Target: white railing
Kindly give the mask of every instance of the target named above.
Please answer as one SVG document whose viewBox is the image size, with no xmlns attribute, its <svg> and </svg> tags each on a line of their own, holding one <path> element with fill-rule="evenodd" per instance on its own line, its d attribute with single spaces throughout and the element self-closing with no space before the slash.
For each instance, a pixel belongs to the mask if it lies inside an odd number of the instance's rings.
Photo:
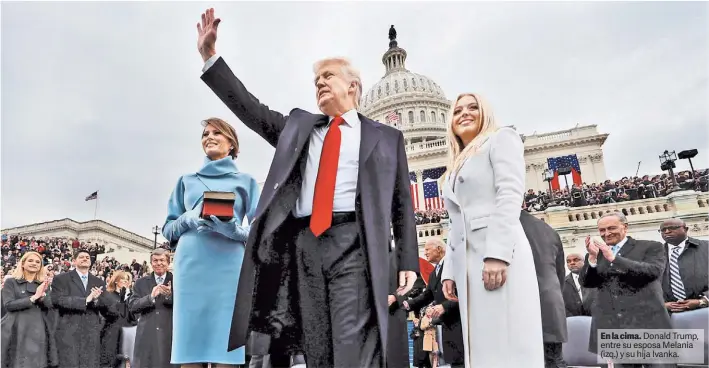
<svg viewBox="0 0 709 368">
<path fill-rule="evenodd" d="M 430 150 L 437 150 L 442 148 L 446 148 L 447 144 L 446 140 L 440 139 L 442 140 L 431 141 L 427 142 L 423 142 L 410 144 L 405 147 L 407 153 L 413 153 L 424 152 Z"/>
</svg>

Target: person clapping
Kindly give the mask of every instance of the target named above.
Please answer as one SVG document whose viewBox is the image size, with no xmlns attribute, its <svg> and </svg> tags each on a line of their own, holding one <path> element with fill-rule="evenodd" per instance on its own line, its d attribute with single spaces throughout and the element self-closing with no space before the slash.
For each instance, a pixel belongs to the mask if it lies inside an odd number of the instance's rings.
<svg viewBox="0 0 709 368">
<path fill-rule="evenodd" d="M 10 278 L 4 283 L 2 290 L 2 303 L 7 312 L 1 323 L 1 333 L 2 347 L 1 360 L 4 367 L 36 367 L 40 368 L 52 366 L 57 364 L 57 352 L 48 317 L 49 310 L 52 306 L 51 298 L 48 293 L 54 275 L 44 270 L 42 256 L 36 252 L 27 252 L 22 257 L 17 267 Z"/>
</svg>

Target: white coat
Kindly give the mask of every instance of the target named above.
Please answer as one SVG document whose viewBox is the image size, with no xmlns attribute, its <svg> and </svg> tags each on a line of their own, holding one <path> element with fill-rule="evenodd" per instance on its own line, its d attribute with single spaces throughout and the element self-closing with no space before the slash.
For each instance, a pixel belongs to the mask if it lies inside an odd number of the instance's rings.
<svg viewBox="0 0 709 368">
<path fill-rule="evenodd" d="M 525 168 L 523 144 L 519 135 L 512 128 L 502 128 L 489 136 L 474 155 L 467 159 L 456 176 L 448 175 L 443 190 L 444 204 L 449 213 L 451 227 L 449 231 L 446 257 L 448 261 L 441 278 L 455 281 L 459 300 L 466 360 L 465 368 L 544 368 L 543 336 L 539 296 L 533 254 L 520 222 L 519 215 L 525 191 Z M 486 291 L 482 279 L 483 260 L 487 258 L 494 258 L 508 262 L 506 283 L 496 291 Z"/>
</svg>

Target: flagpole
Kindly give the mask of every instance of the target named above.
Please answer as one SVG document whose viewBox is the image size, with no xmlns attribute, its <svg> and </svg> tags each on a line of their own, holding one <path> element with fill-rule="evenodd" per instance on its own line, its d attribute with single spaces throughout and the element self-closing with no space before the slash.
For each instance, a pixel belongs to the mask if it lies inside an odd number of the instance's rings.
<svg viewBox="0 0 709 368">
<path fill-rule="evenodd" d="M 99 200 L 97 195 L 95 207 L 94 217 L 94 220 L 96 220 L 97 216 L 97 212 L 98 202 Z"/>
</svg>

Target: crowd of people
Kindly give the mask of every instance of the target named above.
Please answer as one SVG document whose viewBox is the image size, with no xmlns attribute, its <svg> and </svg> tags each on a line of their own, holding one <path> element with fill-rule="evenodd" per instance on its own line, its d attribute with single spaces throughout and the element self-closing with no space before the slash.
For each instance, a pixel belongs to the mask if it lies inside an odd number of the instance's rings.
<svg viewBox="0 0 709 368">
<path fill-rule="evenodd" d="M 74 239 L 56 238 L 39 238 L 3 235 L 2 244 L 3 263 L 2 288 L 2 367 L 49 367 L 110 368 L 123 366 L 125 359 L 119 354 L 123 328 L 150 322 L 149 311 L 166 300 L 161 296 L 171 294 L 170 279 L 166 277 L 166 285 L 145 290 L 146 280 L 154 276 L 166 276 L 170 258 L 168 251 L 162 248 L 154 250 L 150 265 L 133 260 L 129 265 L 108 257 L 99 260 L 97 256 L 105 251 L 105 247 L 97 244 L 87 244 Z M 150 349 L 150 344 L 143 341 L 141 345 Z M 148 367 L 152 358 L 148 358 Z"/>
<path fill-rule="evenodd" d="M 563 243 L 553 228 L 520 208 L 524 200 L 524 147 L 517 131 L 497 124 L 491 105 L 477 93 L 462 93 L 453 100 L 448 135 L 450 177 L 441 196 L 449 212 L 427 213 L 420 221 L 441 221 L 445 217 L 451 225 L 447 241 L 430 239 L 425 249 L 431 270 L 420 260 L 409 183 L 406 152 L 402 132 L 356 113 L 362 90 L 360 74 L 345 58 L 328 58 L 313 67 L 317 101 L 323 117 L 294 108 L 288 116 L 273 111 L 249 93 L 215 49 L 219 20 L 209 8 L 197 26 L 197 48 L 204 64 L 201 78 L 241 122 L 277 149 L 261 194 L 253 177 L 238 170 L 234 161 L 240 151 L 235 128 L 218 117 L 204 120 L 201 142 L 205 155 L 202 168 L 179 177 L 169 201 L 163 235 L 175 249 L 175 273 L 167 272 L 171 259 L 166 249 L 155 249 L 150 255 L 151 272 L 132 283 L 134 269 L 113 271 L 107 282 L 100 278 L 113 263 L 98 264 L 90 250 L 72 246 L 69 270 L 58 274 L 47 270 L 45 257 L 23 241 L 25 251 L 3 286 L 2 360 L 4 365 L 71 368 L 117 367 L 118 336 L 124 326 L 136 324 L 132 367 L 236 367 L 251 364 L 251 358 L 271 354 L 271 367 L 290 367 L 289 357 L 303 354 L 309 367 L 409 367 L 407 317 L 413 313 L 421 355 L 413 362 L 415 366 L 437 368 L 442 359 L 454 368 L 481 367 L 565 368 L 560 344 L 567 341 Z M 627 220 L 621 212 L 605 213 L 597 222 L 600 239 L 586 238 L 586 256 L 572 287 L 574 299 L 593 294 L 589 351 L 595 353 L 597 329 L 644 328 L 669 329 L 671 314 L 707 307 L 707 253 L 707 242 L 687 237 L 687 225 L 679 219 L 666 220 L 658 229 L 666 243 L 629 238 Z M 213 204 L 228 197 L 234 199 L 230 215 Z M 389 47 L 395 47 L 396 35 L 392 25 Z M 262 345 L 253 340 L 257 333 L 266 336 Z M 626 272 L 605 272 L 613 264 Z M 696 271 L 690 280 L 681 268 Z M 444 332 L 437 340 L 437 323 Z"/>
<path fill-rule="evenodd" d="M 626 177 L 615 181 L 607 180 L 602 183 L 584 183 L 580 186 L 572 184 L 569 188 L 539 190 L 529 189 L 525 197 L 525 209 L 530 212 L 538 212 L 546 210 L 549 206 L 560 206 L 577 207 L 630 201 L 649 198 L 663 197 L 670 193 L 674 185 L 671 177 L 667 174 Z M 704 192 L 709 191 L 709 169 L 694 170 L 694 176 L 690 170 L 677 172 L 675 176 L 678 188 L 682 190 L 694 190 Z M 442 209 L 415 210 L 416 224 L 421 225 L 440 222 L 448 217 L 447 210 Z"/>
<path fill-rule="evenodd" d="M 575 207 L 622 202 L 651 198 L 663 197 L 673 191 L 674 184 L 671 176 L 667 174 L 650 176 L 650 175 L 626 177 L 616 181 L 608 180 L 602 183 L 597 183 L 577 185 L 552 191 L 552 196 L 549 190 L 539 190 L 529 189 L 525 197 L 525 204 L 528 211 L 533 212 L 543 211 L 552 206 L 560 205 Z M 689 171 L 683 171 L 675 174 L 675 179 L 680 190 L 693 190 L 705 192 L 709 191 L 709 169 L 694 170 L 694 175 Z"/>
<path fill-rule="evenodd" d="M 443 220 L 448 218 L 448 214 L 446 210 L 441 208 L 442 209 L 437 209 L 419 210 L 415 211 L 416 225 L 422 225 L 432 223 L 439 223 Z"/>
<path fill-rule="evenodd" d="M 107 252 L 106 246 L 102 244 L 84 242 L 74 238 L 58 237 L 44 237 L 22 236 L 2 234 L 1 252 L 2 256 L 2 276 L 10 273 L 17 267 L 17 263 L 26 252 L 33 251 L 38 253 L 43 257 L 43 261 L 47 271 L 56 275 L 73 269 L 72 256 L 78 250 L 84 250 L 89 253 L 91 261 L 90 273 L 98 277 L 103 281 L 107 281 L 115 270 L 128 271 L 134 279 L 140 278 L 151 271 L 147 262 L 140 263 L 133 259 L 131 263 L 122 263 L 112 257 L 105 257 L 98 261 L 97 256 Z"/>
</svg>

